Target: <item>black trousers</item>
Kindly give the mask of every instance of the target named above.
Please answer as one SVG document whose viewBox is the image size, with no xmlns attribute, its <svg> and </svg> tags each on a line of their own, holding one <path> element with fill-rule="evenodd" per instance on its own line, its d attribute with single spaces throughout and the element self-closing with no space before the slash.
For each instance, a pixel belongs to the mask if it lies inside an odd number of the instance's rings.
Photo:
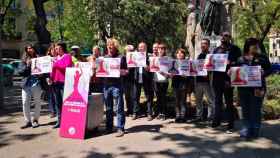
<svg viewBox="0 0 280 158">
<path fill-rule="evenodd" d="M 154 85 L 154 90 L 157 98 L 157 102 L 156 111 L 155 110 L 156 115 L 161 114 L 162 114 L 166 115 L 167 113 L 167 94 L 168 86 L 168 82 L 155 82 Z"/>
<path fill-rule="evenodd" d="M 132 113 L 133 115 L 133 94 L 134 82 L 129 80 L 130 81 L 127 81 L 123 83 L 124 87 L 122 88 L 124 88 L 124 92 L 125 98 L 127 109 L 127 114 L 131 115 Z"/>
<path fill-rule="evenodd" d="M 216 123 L 220 124 L 222 120 L 224 103 L 223 102 L 223 98 L 224 96 L 226 107 L 226 115 L 229 129 L 234 127 L 235 114 L 234 116 L 233 96 L 233 88 L 231 87 L 225 87 L 225 84 L 220 83 L 222 84 L 218 85 L 214 85 L 213 87 L 214 91 L 214 103 L 215 101 L 214 108 L 214 123 Z"/>
<path fill-rule="evenodd" d="M 133 113 L 136 114 L 139 112 L 140 108 L 139 103 L 140 105 L 140 102 L 141 90 L 143 86 L 145 96 L 147 100 L 147 113 L 148 115 L 152 115 L 153 113 L 152 106 L 153 108 L 153 100 L 154 94 L 152 85 L 152 81 L 148 81 L 148 80 L 141 83 L 139 83 L 135 82 L 133 90 Z"/>
</svg>

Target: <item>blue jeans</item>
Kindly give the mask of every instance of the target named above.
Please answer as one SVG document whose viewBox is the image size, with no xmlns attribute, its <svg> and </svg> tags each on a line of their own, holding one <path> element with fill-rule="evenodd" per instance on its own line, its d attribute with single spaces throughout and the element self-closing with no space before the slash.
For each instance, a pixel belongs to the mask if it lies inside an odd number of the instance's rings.
<svg viewBox="0 0 280 158">
<path fill-rule="evenodd" d="M 241 108 L 242 106 L 243 124 L 245 129 L 248 130 L 249 133 L 258 133 L 261 126 L 261 112 L 263 101 L 263 97 L 261 97 L 255 96 L 254 92 L 254 88 L 239 88 L 238 93 L 239 91 L 240 102 Z"/>
<path fill-rule="evenodd" d="M 55 83 L 54 86 L 55 101 L 55 105 L 56 113 L 58 119 L 57 123 L 60 124 L 61 116 L 62 107 L 63 101 L 63 95 L 64 87 L 64 83 Z"/>
<path fill-rule="evenodd" d="M 56 108 L 55 101 L 54 86 L 52 85 L 50 85 L 48 91 L 48 105 L 49 109 L 52 114 L 56 114 Z"/>
<path fill-rule="evenodd" d="M 116 110 L 117 120 L 117 126 L 118 130 L 123 130 L 124 132 L 125 120 L 124 104 L 123 97 L 123 90 L 121 86 L 117 85 L 105 85 L 104 88 L 104 97 L 106 109 L 106 129 L 108 130 L 112 130 L 113 128 L 113 124 L 114 108 L 114 100 L 115 100 L 117 111 Z"/>
</svg>

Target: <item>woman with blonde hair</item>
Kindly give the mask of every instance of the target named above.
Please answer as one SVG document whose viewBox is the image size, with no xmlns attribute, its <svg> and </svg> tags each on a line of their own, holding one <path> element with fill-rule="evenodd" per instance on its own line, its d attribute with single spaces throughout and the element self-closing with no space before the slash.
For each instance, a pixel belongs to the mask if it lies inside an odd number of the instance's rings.
<svg viewBox="0 0 280 158">
<path fill-rule="evenodd" d="M 103 90 L 103 86 L 102 81 L 98 78 L 96 76 L 96 59 L 101 56 L 101 51 L 99 47 L 98 46 L 94 46 L 92 49 L 92 56 L 91 54 L 88 58 L 87 56 L 87 61 L 92 63 L 93 69 L 93 73 L 90 83 L 90 93 L 97 92 L 97 93 L 101 93 Z"/>
<path fill-rule="evenodd" d="M 48 95 L 48 106 L 51 113 L 50 117 L 52 118 L 56 116 L 55 99 L 54 92 L 54 87 L 51 81 L 50 80 L 50 74 L 46 74 L 48 75 L 46 79 L 47 83 L 48 83 L 48 87 L 47 91 Z M 47 53 L 45 54 L 48 56 L 55 58 L 57 55 L 57 53 L 55 49 L 55 45 L 53 42 L 48 49 Z"/>
<path fill-rule="evenodd" d="M 108 133 L 112 133 L 113 131 L 113 126 L 114 108 L 114 103 L 116 104 L 117 126 L 118 134 L 115 136 L 120 137 L 124 136 L 125 132 L 125 114 L 124 110 L 123 91 L 123 85 L 120 78 L 128 73 L 127 69 L 127 65 L 124 57 L 120 55 L 118 48 L 118 41 L 114 39 L 108 39 L 107 44 L 107 50 L 106 54 L 103 58 L 119 58 L 121 59 L 120 68 L 120 75 L 122 76 L 119 78 L 103 78 L 104 86 L 103 90 L 104 94 L 104 98 L 106 109 L 106 129 Z"/>
</svg>

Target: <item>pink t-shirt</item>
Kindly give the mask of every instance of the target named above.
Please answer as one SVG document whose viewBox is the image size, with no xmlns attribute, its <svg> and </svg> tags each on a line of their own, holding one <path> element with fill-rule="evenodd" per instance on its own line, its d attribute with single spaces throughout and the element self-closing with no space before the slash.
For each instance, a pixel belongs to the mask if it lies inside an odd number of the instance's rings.
<svg viewBox="0 0 280 158">
<path fill-rule="evenodd" d="M 51 77 L 54 83 L 55 82 L 60 82 L 64 83 L 65 79 L 65 72 L 67 67 L 72 67 L 73 65 L 72 58 L 70 54 L 63 54 L 65 55 L 58 57 L 60 56 L 56 57 L 56 58 L 54 62 L 52 71 L 51 76 Z"/>
</svg>

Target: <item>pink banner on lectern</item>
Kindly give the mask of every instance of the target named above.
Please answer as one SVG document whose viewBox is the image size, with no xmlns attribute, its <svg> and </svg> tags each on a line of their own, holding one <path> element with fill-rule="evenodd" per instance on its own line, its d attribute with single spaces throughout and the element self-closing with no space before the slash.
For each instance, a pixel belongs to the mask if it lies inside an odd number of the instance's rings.
<svg viewBox="0 0 280 158">
<path fill-rule="evenodd" d="M 78 139 L 85 139 L 86 125 L 87 112 L 88 96 L 89 84 L 90 78 L 90 74 L 91 70 L 88 68 L 67 68 L 66 71 L 66 77 L 64 89 L 63 102 L 62 112 L 61 117 L 60 136 L 62 137 Z"/>
</svg>

